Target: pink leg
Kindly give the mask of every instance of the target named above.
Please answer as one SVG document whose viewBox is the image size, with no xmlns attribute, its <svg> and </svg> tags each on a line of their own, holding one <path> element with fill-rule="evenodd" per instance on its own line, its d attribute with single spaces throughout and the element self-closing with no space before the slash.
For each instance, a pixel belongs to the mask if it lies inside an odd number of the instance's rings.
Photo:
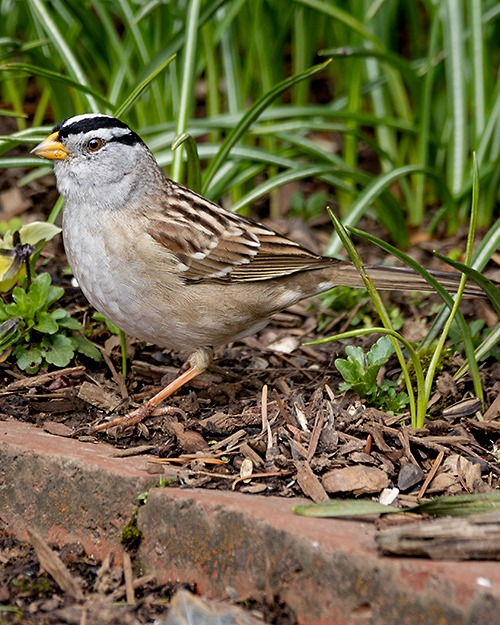
<svg viewBox="0 0 500 625">
<path fill-rule="evenodd" d="M 94 434 L 111 428 L 118 427 L 120 431 L 137 424 L 150 415 L 157 406 L 160 403 L 192 379 L 204 371 L 206 367 L 201 368 L 196 366 L 191 366 L 189 369 L 179 376 L 163 389 L 148 401 L 142 405 L 136 410 L 128 414 L 97 425 L 86 428 L 80 428 L 74 433 Z"/>
</svg>

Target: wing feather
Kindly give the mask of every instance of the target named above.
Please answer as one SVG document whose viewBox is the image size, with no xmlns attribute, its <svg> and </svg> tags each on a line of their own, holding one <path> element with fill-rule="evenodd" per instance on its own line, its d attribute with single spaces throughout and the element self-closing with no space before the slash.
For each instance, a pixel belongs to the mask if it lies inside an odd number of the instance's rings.
<svg viewBox="0 0 500 625">
<path fill-rule="evenodd" d="M 266 227 L 236 213 L 232 213 L 191 191 L 171 181 L 166 181 L 167 200 L 165 204 L 148 223 L 148 233 L 159 244 L 170 251 L 179 260 L 179 269 L 188 282 L 219 280 L 242 282 L 268 280 L 328 265 L 329 260 L 314 254 L 294 242 Z"/>
</svg>

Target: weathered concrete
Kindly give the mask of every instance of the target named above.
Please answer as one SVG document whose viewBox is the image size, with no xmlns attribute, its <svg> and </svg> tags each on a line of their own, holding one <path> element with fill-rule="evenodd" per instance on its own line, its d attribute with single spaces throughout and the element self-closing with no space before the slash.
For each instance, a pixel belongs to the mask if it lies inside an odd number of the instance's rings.
<svg viewBox="0 0 500 625">
<path fill-rule="evenodd" d="M 211 596 L 224 596 L 229 586 L 241 596 L 284 600 L 295 610 L 300 623 L 348 625 L 362 623 L 377 625 L 405 624 L 440 625 L 480 625 L 500 623 L 500 562 L 436 562 L 420 559 L 378 558 L 373 539 L 376 531 L 371 523 L 345 520 L 311 519 L 294 515 L 291 508 L 298 501 L 225 492 L 172 488 L 151 489 L 146 504 L 139 509 L 138 524 L 144 536 L 138 556 L 144 572 L 155 572 L 159 582 L 174 578 L 197 583 L 201 592 Z M 110 551 L 120 555 L 119 534 L 137 506 L 137 496 L 159 479 L 144 473 L 145 460 L 139 458 L 113 459 L 113 447 L 101 443 L 96 445 L 55 437 L 33 427 L 12 421 L 0 422 L 0 518 L 16 536 L 26 540 L 26 528 L 31 526 L 49 540 L 61 544 L 80 541 L 88 552 L 100 559 Z"/>
</svg>

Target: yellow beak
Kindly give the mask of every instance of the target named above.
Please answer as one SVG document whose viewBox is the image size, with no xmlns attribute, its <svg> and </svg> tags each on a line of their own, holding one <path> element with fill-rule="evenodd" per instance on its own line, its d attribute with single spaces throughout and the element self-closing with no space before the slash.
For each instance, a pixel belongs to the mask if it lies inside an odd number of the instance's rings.
<svg viewBox="0 0 500 625">
<path fill-rule="evenodd" d="M 54 160 L 61 160 L 66 158 L 70 153 L 64 145 L 59 140 L 58 132 L 55 132 L 50 135 L 32 150 L 31 153 L 37 156 Z"/>
</svg>

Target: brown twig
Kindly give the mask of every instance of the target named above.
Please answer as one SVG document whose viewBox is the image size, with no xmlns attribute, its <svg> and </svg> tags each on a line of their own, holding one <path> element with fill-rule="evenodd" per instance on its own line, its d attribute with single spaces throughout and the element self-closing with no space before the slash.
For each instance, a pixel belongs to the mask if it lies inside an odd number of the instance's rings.
<svg viewBox="0 0 500 625">
<path fill-rule="evenodd" d="M 324 421 L 324 413 L 323 409 L 320 409 L 316 417 L 310 441 L 308 448 L 307 460 L 308 464 L 312 459 L 316 451 L 320 436 L 323 429 Z"/>
<path fill-rule="evenodd" d="M 309 374 L 302 368 L 294 363 L 293 361 L 282 354 L 278 352 L 272 352 L 275 356 L 279 357 L 289 364 L 290 365 L 295 368 L 308 378 L 311 382 L 314 378 Z"/>
<path fill-rule="evenodd" d="M 418 495 L 416 496 L 419 501 L 424 495 L 430 483 L 435 476 L 443 460 L 444 456 L 444 451 L 441 451 L 438 455 L 435 461 L 420 490 Z"/>
<path fill-rule="evenodd" d="M 274 387 L 273 389 L 273 394 L 275 398 L 278 408 L 284 419 L 287 424 L 292 425 L 292 422 L 287 410 L 282 401 L 276 389 Z"/>
<path fill-rule="evenodd" d="M 133 579 L 131 559 L 129 554 L 126 551 L 123 555 L 123 566 L 127 603 L 131 604 L 135 604 L 135 594 L 133 584 Z"/>
<path fill-rule="evenodd" d="M 109 356 L 104 348 L 98 345 L 97 346 L 99 350 L 100 350 L 104 360 L 111 372 L 113 380 L 117 385 L 119 389 L 121 395 L 124 400 L 128 398 L 129 394 L 124 380 L 123 375 L 119 374 Z"/>
<path fill-rule="evenodd" d="M 38 557 L 41 567 L 51 575 L 62 590 L 70 595 L 80 600 L 83 599 L 83 593 L 77 580 L 73 577 L 59 557 L 48 545 L 44 539 L 36 532 L 31 529 L 27 530 L 30 541 Z"/>
</svg>

